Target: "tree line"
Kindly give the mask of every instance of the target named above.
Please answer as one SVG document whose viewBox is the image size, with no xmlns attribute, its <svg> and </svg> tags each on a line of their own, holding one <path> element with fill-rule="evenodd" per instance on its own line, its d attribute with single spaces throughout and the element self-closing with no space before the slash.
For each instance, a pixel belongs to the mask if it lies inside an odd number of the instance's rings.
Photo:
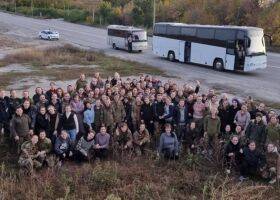
<svg viewBox="0 0 280 200">
<path fill-rule="evenodd" d="M 193 23 L 202 24 L 235 25 L 257 26 L 264 28 L 267 35 L 273 45 L 280 45 L 280 1 L 278 0 L 190 0 L 155 0 L 156 21 Z M 149 28 L 153 27 L 153 10 L 154 0 L 12 0 L 0 0 L 0 4 L 1 8 L 9 11 L 22 13 L 28 15 L 47 17 L 60 17 L 72 22 L 80 22 L 97 25 L 118 24 L 141 26 Z"/>
</svg>

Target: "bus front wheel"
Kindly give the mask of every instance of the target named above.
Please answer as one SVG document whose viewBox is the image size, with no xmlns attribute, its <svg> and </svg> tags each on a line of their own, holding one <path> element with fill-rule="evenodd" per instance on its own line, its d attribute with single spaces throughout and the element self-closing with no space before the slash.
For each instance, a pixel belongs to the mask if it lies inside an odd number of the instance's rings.
<svg viewBox="0 0 280 200">
<path fill-rule="evenodd" d="M 224 71 L 224 65 L 223 60 L 218 58 L 219 59 L 215 59 L 213 66 L 214 69 L 220 71 Z"/>
<path fill-rule="evenodd" d="M 175 60 L 175 53 L 173 51 L 169 51 L 171 52 L 168 52 L 168 56 L 167 57 L 169 61 L 174 62 Z"/>
</svg>

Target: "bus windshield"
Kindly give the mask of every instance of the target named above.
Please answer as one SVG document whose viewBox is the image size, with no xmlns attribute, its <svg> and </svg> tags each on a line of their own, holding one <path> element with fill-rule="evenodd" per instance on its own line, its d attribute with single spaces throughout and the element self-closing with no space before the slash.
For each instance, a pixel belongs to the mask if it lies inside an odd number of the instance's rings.
<svg viewBox="0 0 280 200">
<path fill-rule="evenodd" d="M 264 36 L 262 31 L 249 31 L 248 34 L 249 42 L 247 50 L 247 54 L 250 55 L 258 55 L 265 54 L 265 45 Z"/>
<path fill-rule="evenodd" d="M 134 42 L 147 41 L 147 35 L 145 31 L 135 31 L 137 32 L 133 32 L 133 40 Z"/>
</svg>

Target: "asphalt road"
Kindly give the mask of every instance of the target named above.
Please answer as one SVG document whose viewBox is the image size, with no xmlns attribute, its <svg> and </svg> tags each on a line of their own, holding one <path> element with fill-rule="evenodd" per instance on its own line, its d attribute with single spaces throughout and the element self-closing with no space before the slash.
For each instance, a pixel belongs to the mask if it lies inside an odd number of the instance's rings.
<svg viewBox="0 0 280 200">
<path fill-rule="evenodd" d="M 70 23 L 60 20 L 48 19 L 44 20 L 40 19 L 36 19 L 0 12 L 0 23 L 9 26 L 9 31 L 5 34 L 17 35 L 21 35 L 28 38 L 36 39 L 40 30 L 47 29 L 54 29 L 60 32 L 61 40 L 64 41 L 87 48 L 91 48 L 101 50 L 110 55 L 139 62 L 148 64 L 166 71 L 168 74 L 179 77 L 181 81 L 185 81 L 200 80 L 204 86 L 206 83 L 208 86 L 223 90 L 227 92 L 241 96 L 251 95 L 258 99 L 273 102 L 280 102 L 280 54 L 268 53 L 268 67 L 263 70 L 257 70 L 249 73 L 223 72 L 218 72 L 206 67 L 199 66 L 180 63 L 173 63 L 153 55 L 151 48 L 151 41 L 149 41 L 149 49 L 142 53 L 136 53 L 130 54 L 124 51 L 113 50 L 110 46 L 107 45 L 106 34 L 106 30 L 87 26 Z"/>
</svg>

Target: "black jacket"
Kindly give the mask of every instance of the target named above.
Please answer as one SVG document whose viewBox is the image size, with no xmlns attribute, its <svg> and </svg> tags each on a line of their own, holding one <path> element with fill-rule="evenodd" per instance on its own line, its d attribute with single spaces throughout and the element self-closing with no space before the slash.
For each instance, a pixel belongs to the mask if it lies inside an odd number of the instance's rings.
<svg viewBox="0 0 280 200">
<path fill-rule="evenodd" d="M 154 120 L 154 116 L 153 107 L 151 104 L 148 104 L 144 103 L 143 105 L 142 103 L 140 110 L 141 120 L 144 120 L 146 122 L 152 121 Z"/>
<path fill-rule="evenodd" d="M 34 128 L 35 134 L 39 134 L 40 130 L 42 130 L 46 131 L 47 135 L 49 134 L 50 128 L 50 124 L 49 120 L 46 115 L 41 115 L 43 114 L 38 113 L 36 117 L 35 126 L 35 130 Z"/>
<path fill-rule="evenodd" d="M 164 103 L 162 100 L 161 102 L 155 101 L 153 104 L 154 120 L 159 122 L 160 123 L 164 123 L 164 119 L 159 119 L 159 115 L 160 116 L 164 115 Z"/>
<path fill-rule="evenodd" d="M 258 124 L 255 119 L 254 121 L 251 121 L 248 126 L 245 133 L 246 133 L 246 136 L 247 140 L 254 140 L 257 144 L 257 148 L 264 148 L 267 136 L 266 127 L 261 120 Z"/>
<path fill-rule="evenodd" d="M 180 108 L 181 107 L 177 106 L 174 113 L 174 120 L 175 124 L 179 124 L 180 122 L 181 115 Z M 189 113 L 187 105 L 184 107 L 184 112 L 185 118 L 184 123 L 187 124 L 189 123 Z"/>
<path fill-rule="evenodd" d="M 245 162 L 250 166 L 254 167 L 255 168 L 263 167 L 265 164 L 265 159 L 263 155 L 258 151 L 256 150 L 252 151 L 247 147 L 243 149 L 243 162 Z"/>
</svg>

